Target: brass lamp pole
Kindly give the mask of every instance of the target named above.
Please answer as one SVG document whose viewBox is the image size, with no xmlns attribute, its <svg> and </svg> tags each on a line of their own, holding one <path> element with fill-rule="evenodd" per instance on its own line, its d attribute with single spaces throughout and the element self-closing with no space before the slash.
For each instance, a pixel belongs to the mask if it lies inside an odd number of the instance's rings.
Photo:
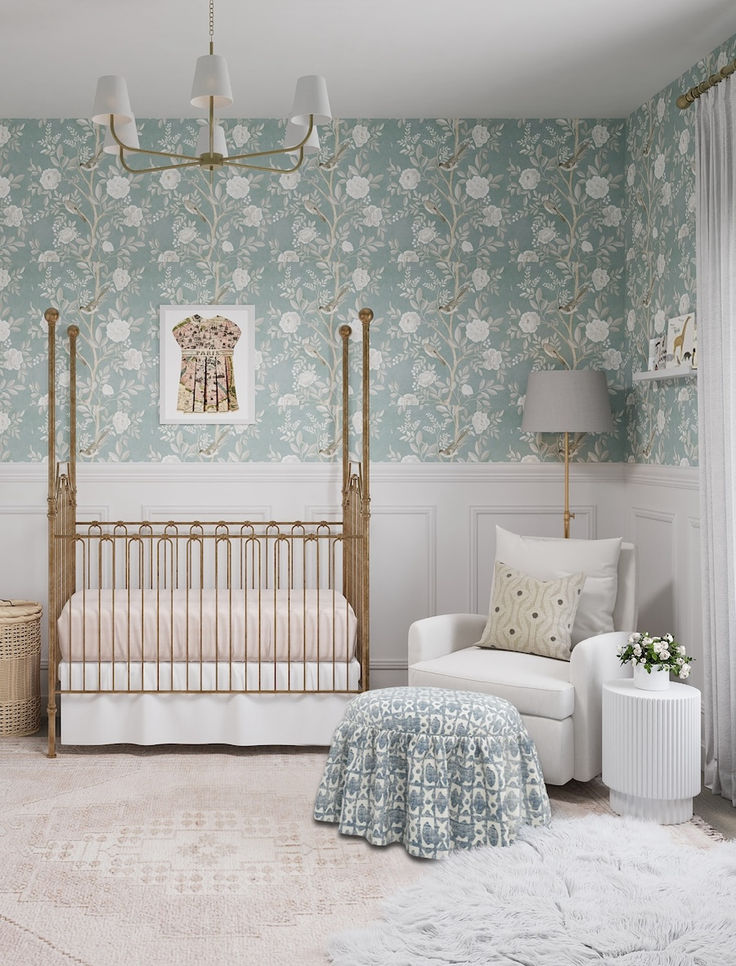
<svg viewBox="0 0 736 966">
<path fill-rule="evenodd" d="M 608 432 L 613 428 L 605 372 L 587 369 L 575 370 L 561 369 L 529 372 L 522 424 L 522 431 L 538 433 L 563 433 L 564 492 L 563 530 L 565 539 L 570 537 L 570 521 L 576 516 L 570 511 L 569 492 L 569 462 L 579 444 L 579 438 L 571 448 L 569 437 L 570 432 L 578 434 Z"/>
</svg>

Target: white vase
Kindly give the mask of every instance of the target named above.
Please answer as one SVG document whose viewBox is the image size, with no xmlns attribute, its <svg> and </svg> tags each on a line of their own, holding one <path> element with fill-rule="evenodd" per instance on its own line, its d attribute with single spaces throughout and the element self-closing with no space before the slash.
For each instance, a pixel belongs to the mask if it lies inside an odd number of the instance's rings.
<svg viewBox="0 0 736 966">
<path fill-rule="evenodd" d="M 658 691 L 667 689 L 669 686 L 669 670 L 665 668 L 652 668 L 649 673 L 643 665 L 636 665 L 633 669 L 633 679 L 635 687 L 643 690 Z"/>
</svg>

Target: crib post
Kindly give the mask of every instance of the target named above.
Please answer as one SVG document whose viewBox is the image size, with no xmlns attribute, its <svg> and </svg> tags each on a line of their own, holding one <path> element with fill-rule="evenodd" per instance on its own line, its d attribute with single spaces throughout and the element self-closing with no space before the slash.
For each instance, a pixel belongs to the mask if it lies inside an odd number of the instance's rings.
<svg viewBox="0 0 736 966">
<path fill-rule="evenodd" d="M 48 337 L 48 493 L 47 501 L 48 533 L 48 593 L 47 608 L 48 630 L 48 700 L 47 705 L 48 727 L 48 744 L 47 755 L 51 758 L 56 757 L 55 741 L 56 733 L 56 676 L 57 654 L 56 629 L 56 556 L 55 551 L 56 507 L 55 406 L 55 327 L 59 317 L 59 311 L 51 307 L 46 309 L 44 316 L 47 323 Z"/>
<path fill-rule="evenodd" d="M 350 325 L 340 325 L 339 334 L 342 340 L 342 422 L 341 426 L 342 436 L 342 490 L 343 544 L 342 565 L 343 575 L 342 592 L 350 603 L 354 607 L 353 591 L 354 556 L 355 550 L 352 529 L 350 525 L 349 504 L 350 467 L 349 455 L 349 341 L 352 331 Z"/>
<path fill-rule="evenodd" d="M 66 329 L 69 340 L 69 374 L 70 378 L 69 387 L 69 477 L 73 507 L 76 509 L 76 466 L 77 444 L 76 392 L 76 341 L 80 331 L 77 325 L 71 325 Z M 76 524 L 76 511 L 73 519 Z"/>
<path fill-rule="evenodd" d="M 361 542 L 361 584 L 360 588 L 362 620 L 361 655 L 361 687 L 365 691 L 369 689 L 370 604 L 369 587 L 370 579 L 370 360 L 369 327 L 375 313 L 369 308 L 362 308 L 359 312 L 359 318 L 362 324 L 362 477 L 361 510 L 362 537 Z"/>
</svg>

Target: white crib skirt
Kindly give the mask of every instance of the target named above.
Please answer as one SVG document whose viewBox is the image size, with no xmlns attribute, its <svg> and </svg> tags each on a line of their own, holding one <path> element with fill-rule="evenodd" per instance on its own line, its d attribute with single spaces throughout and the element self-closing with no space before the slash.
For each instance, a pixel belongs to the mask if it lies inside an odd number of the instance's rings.
<svg viewBox="0 0 736 966">
<path fill-rule="evenodd" d="M 111 693 L 114 669 L 116 689 L 127 688 L 127 664 L 60 663 L 59 672 L 62 689 L 80 690 L 84 681 L 91 694 L 60 694 L 61 744 L 98 745 L 125 743 L 144 745 L 165 744 L 207 744 L 220 743 L 241 746 L 272 745 L 330 745 L 334 732 L 355 693 L 298 693 L 304 688 L 305 668 L 304 662 L 280 662 L 260 665 L 261 693 L 225 693 L 230 689 L 242 689 L 247 674 L 248 688 L 258 691 L 258 665 L 254 663 L 189 665 L 187 685 L 187 664 L 158 665 L 158 687 L 170 689 L 170 693 L 156 693 L 156 664 L 130 665 L 130 688 L 146 693 Z M 358 689 L 360 675 L 360 664 L 355 659 L 349 663 L 306 662 L 306 688 Z M 180 693 L 185 690 L 197 691 L 201 674 L 204 693 Z M 222 693 L 206 693 L 216 682 Z M 291 688 L 292 693 L 269 693 L 275 690 Z"/>
</svg>

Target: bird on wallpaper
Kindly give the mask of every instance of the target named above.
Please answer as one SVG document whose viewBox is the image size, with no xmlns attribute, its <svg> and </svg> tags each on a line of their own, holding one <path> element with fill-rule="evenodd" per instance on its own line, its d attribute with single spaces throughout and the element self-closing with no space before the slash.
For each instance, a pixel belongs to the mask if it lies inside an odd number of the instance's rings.
<svg viewBox="0 0 736 966">
<path fill-rule="evenodd" d="M 566 314 L 572 314 L 588 290 L 588 286 L 584 284 L 569 301 L 558 305 L 558 310 Z"/>
<path fill-rule="evenodd" d="M 644 146 L 642 152 L 642 157 L 648 157 L 649 153 L 650 153 L 653 142 L 655 130 L 655 125 L 650 123 L 650 128 L 646 144 Z"/>
<path fill-rule="evenodd" d="M 436 203 L 426 198 L 423 203 L 425 210 L 431 214 L 436 215 L 444 221 L 449 225 L 449 221 L 439 208 Z"/>
<path fill-rule="evenodd" d="M 641 305 L 646 308 L 650 305 L 652 295 L 655 282 L 655 278 L 652 276 L 647 292 L 642 296 L 641 301 Z"/>
<path fill-rule="evenodd" d="M 448 364 L 446 361 L 436 348 L 429 342 L 425 342 L 423 345 L 423 350 L 430 356 L 438 360 L 442 364 L 449 368 Z"/>
<path fill-rule="evenodd" d="M 440 312 L 448 314 L 454 311 L 460 303 L 471 286 L 465 285 L 460 290 L 457 295 L 447 301 L 446 303 L 437 305 Z"/>
<path fill-rule="evenodd" d="M 204 223 L 208 222 L 205 216 L 195 203 L 193 202 L 187 197 L 183 199 L 183 205 L 187 211 L 195 215 L 200 218 Z"/>
<path fill-rule="evenodd" d="M 559 217 L 563 219 L 564 215 L 557 205 L 548 198 L 545 198 L 542 203 L 543 206 L 546 211 Z"/>
<path fill-rule="evenodd" d="M 75 215 L 80 218 L 89 225 L 90 225 L 89 219 L 86 216 L 79 208 L 78 206 L 68 199 L 64 199 L 64 206 L 68 212 Z"/>
<path fill-rule="evenodd" d="M 199 449 L 199 454 L 209 456 L 216 455 L 229 433 L 231 427 L 228 426 L 222 431 L 217 432 L 213 441 L 209 446 Z"/>
<path fill-rule="evenodd" d="M 80 455 L 91 457 L 95 455 L 104 441 L 110 433 L 110 429 L 107 428 L 102 431 L 90 445 L 84 448 L 80 448 L 79 451 Z"/>
<path fill-rule="evenodd" d="M 344 285 L 332 299 L 324 303 L 319 304 L 318 307 L 320 311 L 326 314 L 333 314 L 349 289 L 349 285 Z"/>
<path fill-rule="evenodd" d="M 323 161 L 318 161 L 318 167 L 323 170 L 333 170 L 336 166 L 339 160 L 348 147 L 348 142 L 345 142 L 332 156 Z"/>
<path fill-rule="evenodd" d="M 580 158 L 590 145 L 590 141 L 586 138 L 580 145 L 573 155 L 570 156 L 564 160 L 558 162 L 558 167 L 565 170 L 571 170 L 575 168 Z"/>
<path fill-rule="evenodd" d="M 109 286 L 105 286 L 95 297 L 85 304 L 79 306 L 80 311 L 90 315 L 97 307 L 100 303 L 102 299 L 109 289 Z"/>
<path fill-rule="evenodd" d="M 319 218 L 326 224 L 329 224 L 327 217 L 323 214 L 315 203 L 308 199 L 304 200 L 304 206 L 307 211 Z"/>
<path fill-rule="evenodd" d="M 316 359 L 322 364 L 328 368 L 328 364 L 325 359 L 314 346 L 309 343 L 304 343 L 303 347 L 305 354 L 312 358 Z"/>
<path fill-rule="evenodd" d="M 637 203 L 646 211 L 647 207 L 642 191 L 638 189 L 635 195 Z"/>
<path fill-rule="evenodd" d="M 97 166 L 102 156 L 104 146 L 101 145 L 95 154 L 87 159 L 79 162 L 79 167 L 85 170 L 92 170 Z"/>
<path fill-rule="evenodd" d="M 320 311 L 325 313 L 325 315 L 331 315 L 337 308 L 340 303 L 345 298 L 345 294 L 350 287 L 349 285 L 343 285 L 343 286 L 334 298 L 331 299 L 327 302 L 322 302 L 317 306 Z"/>
<path fill-rule="evenodd" d="M 441 161 L 438 160 L 438 168 L 448 171 L 454 170 L 463 154 L 469 146 L 470 142 L 468 141 L 464 141 L 459 146 L 457 150 L 448 158 Z"/>
<path fill-rule="evenodd" d="M 549 342 L 542 343 L 542 348 L 546 355 L 557 360 L 563 364 L 566 368 L 570 368 L 569 364 L 553 345 Z"/>
<path fill-rule="evenodd" d="M 451 456 L 455 454 L 462 442 L 469 434 L 469 429 L 467 428 L 460 433 L 452 443 L 445 447 L 439 448 L 439 454 L 445 456 Z"/>
<path fill-rule="evenodd" d="M 338 448 L 341 440 L 337 437 L 334 441 L 327 446 L 318 450 L 319 454 L 328 457 L 334 455 Z"/>
</svg>

